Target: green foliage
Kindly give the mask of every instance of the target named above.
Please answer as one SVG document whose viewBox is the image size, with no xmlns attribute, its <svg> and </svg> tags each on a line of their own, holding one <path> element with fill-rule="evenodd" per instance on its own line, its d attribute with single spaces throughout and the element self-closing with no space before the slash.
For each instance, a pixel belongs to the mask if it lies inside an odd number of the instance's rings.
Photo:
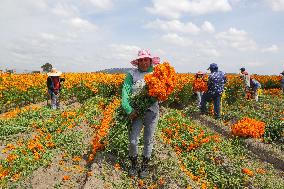
<svg viewBox="0 0 284 189">
<path fill-rule="evenodd" d="M 112 98 L 110 97 L 121 95 L 122 86 L 117 86 L 113 84 L 108 84 L 98 83 L 100 84 L 96 84 L 95 86 L 98 90 L 98 94 L 102 97 L 107 98 Z"/>
<path fill-rule="evenodd" d="M 232 105 L 241 100 L 244 99 L 245 95 L 244 87 L 243 86 L 237 79 L 233 79 L 230 83 L 226 85 L 225 90 L 225 102 L 230 105 Z"/>
<path fill-rule="evenodd" d="M 117 156 L 121 159 L 122 159 L 128 156 L 128 146 L 129 142 L 128 137 L 129 128 L 131 124 L 130 120 L 122 108 L 120 107 L 116 112 L 115 118 L 114 121 L 113 126 L 110 131 L 106 140 L 108 141 L 106 148 L 106 152 L 109 152 L 116 155 Z"/>
<path fill-rule="evenodd" d="M 81 82 L 79 85 L 75 86 L 73 90 L 72 89 L 73 93 L 73 94 L 80 103 L 82 103 L 86 100 L 96 95 L 88 88 L 84 85 L 84 82 Z"/>
<path fill-rule="evenodd" d="M 266 141 L 267 142 L 278 141 L 282 138 L 284 137 L 283 135 L 284 133 L 284 122 L 282 120 L 278 119 L 273 119 L 266 125 L 264 137 Z"/>
<path fill-rule="evenodd" d="M 193 87 L 191 83 L 187 83 L 189 84 L 185 84 L 181 90 L 176 90 L 170 95 L 168 99 L 165 103 L 165 105 L 172 106 L 176 106 L 176 105 L 185 107 L 187 105 L 191 102 L 196 99 L 196 97 L 193 91 Z"/>
</svg>

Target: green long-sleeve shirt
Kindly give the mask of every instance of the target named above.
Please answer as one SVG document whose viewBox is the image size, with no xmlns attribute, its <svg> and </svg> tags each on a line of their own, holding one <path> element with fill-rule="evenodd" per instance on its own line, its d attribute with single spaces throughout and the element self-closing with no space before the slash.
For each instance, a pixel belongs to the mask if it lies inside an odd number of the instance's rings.
<svg viewBox="0 0 284 189">
<path fill-rule="evenodd" d="M 130 98 L 132 94 L 133 78 L 131 74 L 129 73 L 127 73 L 126 77 L 123 84 L 122 91 L 122 107 L 128 115 L 129 114 L 133 111 L 133 108 L 130 103 Z M 153 67 L 151 65 L 147 71 L 147 73 L 151 72 L 153 71 Z"/>
<path fill-rule="evenodd" d="M 130 100 L 129 100 L 132 93 L 133 78 L 132 77 L 130 73 L 127 73 L 126 77 L 123 84 L 122 93 L 122 106 L 124 110 L 125 110 L 127 114 L 130 114 L 133 110 L 133 109 L 130 104 Z"/>
</svg>

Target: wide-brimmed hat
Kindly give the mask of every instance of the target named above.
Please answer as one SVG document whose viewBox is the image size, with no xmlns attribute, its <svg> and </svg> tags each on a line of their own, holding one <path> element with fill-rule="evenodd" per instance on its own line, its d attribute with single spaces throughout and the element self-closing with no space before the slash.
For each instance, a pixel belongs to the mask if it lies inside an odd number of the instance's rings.
<svg viewBox="0 0 284 189">
<path fill-rule="evenodd" d="M 56 68 L 52 68 L 50 72 L 46 74 L 49 76 L 59 76 L 63 73 L 62 72 L 57 70 Z"/>
<path fill-rule="evenodd" d="M 205 74 L 201 71 L 199 71 L 195 74 L 198 75 L 203 75 Z"/>
<path fill-rule="evenodd" d="M 141 49 L 143 50 L 139 50 L 138 53 L 138 57 L 135 59 L 131 61 L 132 66 L 133 65 L 136 66 L 138 65 L 138 60 L 143 58 L 147 58 L 147 57 L 151 59 L 152 59 L 152 64 L 155 65 L 159 64 L 160 62 L 160 58 L 158 57 L 153 57 L 151 54 L 149 49 Z"/>
</svg>

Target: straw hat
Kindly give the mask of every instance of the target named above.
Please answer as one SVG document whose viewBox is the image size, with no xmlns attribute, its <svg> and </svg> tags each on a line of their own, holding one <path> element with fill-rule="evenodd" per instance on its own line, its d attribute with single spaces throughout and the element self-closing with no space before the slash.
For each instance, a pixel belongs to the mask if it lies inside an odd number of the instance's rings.
<svg viewBox="0 0 284 189">
<path fill-rule="evenodd" d="M 46 74 L 49 76 L 59 76 L 63 73 L 55 68 L 52 68 L 50 72 Z"/>
</svg>

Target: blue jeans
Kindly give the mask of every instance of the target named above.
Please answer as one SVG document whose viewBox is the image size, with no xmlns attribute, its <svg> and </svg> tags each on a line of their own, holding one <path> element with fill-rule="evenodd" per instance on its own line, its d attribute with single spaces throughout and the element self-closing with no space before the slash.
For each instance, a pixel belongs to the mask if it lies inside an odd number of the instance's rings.
<svg viewBox="0 0 284 189">
<path fill-rule="evenodd" d="M 197 103 L 199 108 L 201 106 L 201 102 L 202 96 L 204 92 L 202 91 L 196 91 L 197 97 Z"/>
<path fill-rule="evenodd" d="M 221 117 L 220 112 L 221 95 L 219 94 L 215 94 L 213 95 L 209 93 L 205 93 L 202 95 L 201 104 L 201 113 L 206 113 L 207 111 L 207 102 L 211 101 L 212 100 L 213 100 L 214 106 L 214 114 L 215 118 L 219 118 Z"/>
<path fill-rule="evenodd" d="M 138 146 L 140 133 L 144 124 L 144 137 L 143 135 L 144 143 L 143 156 L 150 158 L 151 156 L 152 151 L 153 147 L 154 137 L 155 130 L 158 123 L 159 116 L 159 112 L 154 112 L 148 109 L 145 113 L 143 120 L 138 118 L 134 120 L 133 121 L 129 130 L 129 157 L 133 157 L 138 155 Z"/>
<path fill-rule="evenodd" d="M 47 91 L 49 92 L 51 100 L 51 108 L 54 109 L 58 109 L 59 107 L 59 92 L 57 95 L 53 92 L 51 90 Z"/>
</svg>

